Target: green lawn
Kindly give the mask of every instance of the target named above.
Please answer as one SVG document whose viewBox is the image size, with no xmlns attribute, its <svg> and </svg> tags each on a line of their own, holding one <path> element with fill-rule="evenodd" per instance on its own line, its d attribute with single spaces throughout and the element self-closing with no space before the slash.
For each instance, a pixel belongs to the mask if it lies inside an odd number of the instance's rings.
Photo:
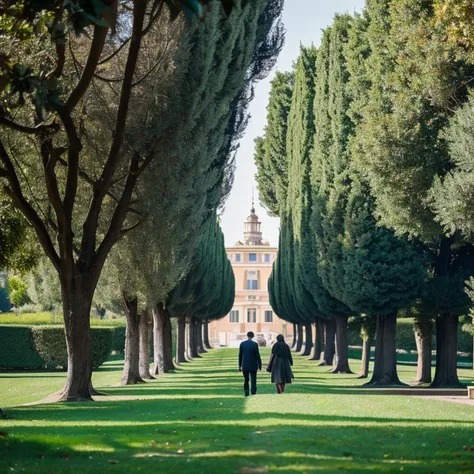
<svg viewBox="0 0 474 474">
<path fill-rule="evenodd" d="M 186 365 L 176 373 L 167 375 L 144 385 L 128 387 L 109 386 L 120 378 L 120 362 L 111 360 L 94 375 L 94 385 L 111 396 L 108 401 L 73 405 L 59 404 L 8 408 L 9 420 L 0 420 L 0 472 L 29 472 L 34 473 L 89 472 L 240 473 L 263 472 L 295 473 L 304 472 L 339 473 L 344 472 L 365 473 L 369 472 L 446 473 L 474 472 L 474 407 L 422 398 L 359 393 L 356 386 L 362 383 L 352 375 L 333 375 L 301 357 L 296 357 L 295 382 L 284 395 L 276 395 L 266 373 L 259 374 L 260 386 L 258 396 L 243 398 L 241 375 L 236 371 L 236 350 L 212 350 L 202 359 Z M 60 388 L 64 374 L 52 373 L 0 373 L 0 406 L 5 407 L 36 400 Z M 405 382 L 413 378 L 415 368 L 402 365 L 400 375 Z M 472 371 L 459 370 L 463 380 L 470 381 L 473 377 Z M 353 369 L 358 369 L 360 363 L 353 360 Z"/>
</svg>

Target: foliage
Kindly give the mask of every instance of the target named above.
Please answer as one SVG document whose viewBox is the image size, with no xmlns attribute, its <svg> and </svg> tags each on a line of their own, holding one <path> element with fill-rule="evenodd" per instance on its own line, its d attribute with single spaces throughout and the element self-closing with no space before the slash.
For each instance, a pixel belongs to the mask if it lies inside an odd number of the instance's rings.
<svg viewBox="0 0 474 474">
<path fill-rule="evenodd" d="M 47 312 L 51 311 L 58 312 L 61 307 L 61 295 L 59 278 L 57 273 L 50 261 L 43 257 L 39 261 L 35 268 L 27 275 L 28 293 L 29 299 L 35 304 L 40 306 L 42 310 Z"/>
<path fill-rule="evenodd" d="M 10 300 L 13 305 L 17 306 L 22 306 L 31 302 L 31 301 L 28 295 L 28 288 L 26 283 L 21 277 L 15 276 L 11 276 L 8 281 L 9 293 Z"/>
<path fill-rule="evenodd" d="M 434 0 L 433 3 L 435 11 L 435 21 L 442 26 L 446 33 L 448 41 L 458 46 L 462 53 L 466 54 L 471 60 L 472 58 L 474 43 L 474 29 L 473 25 L 474 11 L 474 6 L 470 0 Z"/>
<path fill-rule="evenodd" d="M 271 82 L 271 87 L 267 111 L 266 125 L 264 131 L 264 137 L 255 138 L 255 151 L 254 158 L 257 168 L 257 173 L 256 177 L 258 185 L 259 197 L 263 205 L 267 208 L 271 215 L 279 215 L 284 212 L 284 206 L 288 184 L 288 176 L 286 148 L 288 120 L 288 115 L 290 111 L 292 91 L 294 84 L 294 74 L 288 72 L 284 73 L 277 71 L 275 77 Z"/>
<path fill-rule="evenodd" d="M 10 203 L 4 200 L 0 198 L 0 269 L 12 269 L 20 273 L 24 273 L 34 267 L 39 257 L 38 250 L 34 241 L 32 229 L 27 225 L 27 221 L 22 216 Z"/>
</svg>

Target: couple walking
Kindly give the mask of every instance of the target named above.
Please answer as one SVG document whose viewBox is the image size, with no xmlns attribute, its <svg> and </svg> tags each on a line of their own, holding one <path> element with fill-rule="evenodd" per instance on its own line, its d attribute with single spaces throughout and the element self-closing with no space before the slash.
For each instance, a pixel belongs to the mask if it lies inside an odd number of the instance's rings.
<svg viewBox="0 0 474 474">
<path fill-rule="evenodd" d="M 291 368 L 293 362 L 290 347 L 286 344 L 282 335 L 277 335 L 277 342 L 273 345 L 270 359 L 266 370 L 271 373 L 271 382 L 276 384 L 277 392 L 280 394 L 284 392 L 286 383 L 292 383 L 293 375 Z M 261 370 L 262 364 L 258 344 L 252 340 L 255 334 L 251 331 L 247 333 L 248 340 L 241 343 L 239 351 L 239 370 L 244 374 L 244 388 L 245 396 L 249 396 L 249 381 L 251 388 L 250 394 L 255 395 L 257 390 L 256 380 L 257 376 L 257 370 Z"/>
</svg>

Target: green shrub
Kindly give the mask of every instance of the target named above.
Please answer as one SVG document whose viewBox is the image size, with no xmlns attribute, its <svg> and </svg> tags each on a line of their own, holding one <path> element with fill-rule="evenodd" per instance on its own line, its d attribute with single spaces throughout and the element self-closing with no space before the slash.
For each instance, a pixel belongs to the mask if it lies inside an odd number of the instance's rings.
<svg viewBox="0 0 474 474">
<path fill-rule="evenodd" d="M 31 327 L 26 326 L 0 325 L 0 369 L 34 369 L 41 368 L 45 365 L 43 360 L 35 348 L 32 336 Z"/>
<path fill-rule="evenodd" d="M 32 328 L 34 342 L 36 349 L 43 359 L 48 367 L 58 367 L 67 368 L 67 350 L 63 326 L 36 326 Z M 105 362 L 109 356 L 112 350 L 112 344 L 114 332 L 114 328 L 102 327 L 93 327 L 91 330 L 91 341 L 92 363 L 93 370 Z"/>
<path fill-rule="evenodd" d="M 7 369 L 21 368 L 26 369 L 55 368 L 67 369 L 67 351 L 63 326 L 21 326 L 5 325 L 0 327 L 0 368 Z M 91 328 L 91 339 L 92 365 L 94 369 L 98 367 L 107 360 L 112 350 L 112 344 L 115 329 L 110 327 L 101 327 L 99 328 Z"/>
<path fill-rule="evenodd" d="M 67 350 L 63 326 L 33 326 L 32 331 L 34 346 L 40 355 L 48 368 L 53 368 L 60 367 L 66 369 L 67 367 Z"/>
</svg>

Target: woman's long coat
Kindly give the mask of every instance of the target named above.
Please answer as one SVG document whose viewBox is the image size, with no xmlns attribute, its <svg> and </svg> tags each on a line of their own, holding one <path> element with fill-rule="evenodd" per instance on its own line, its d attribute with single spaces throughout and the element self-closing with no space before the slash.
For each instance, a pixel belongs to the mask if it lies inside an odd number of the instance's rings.
<svg viewBox="0 0 474 474">
<path fill-rule="evenodd" d="M 271 383 L 292 383 L 292 379 L 294 378 L 291 366 L 294 364 L 289 346 L 283 342 L 277 342 L 272 348 L 272 355 L 267 370 L 271 372 Z"/>
</svg>

